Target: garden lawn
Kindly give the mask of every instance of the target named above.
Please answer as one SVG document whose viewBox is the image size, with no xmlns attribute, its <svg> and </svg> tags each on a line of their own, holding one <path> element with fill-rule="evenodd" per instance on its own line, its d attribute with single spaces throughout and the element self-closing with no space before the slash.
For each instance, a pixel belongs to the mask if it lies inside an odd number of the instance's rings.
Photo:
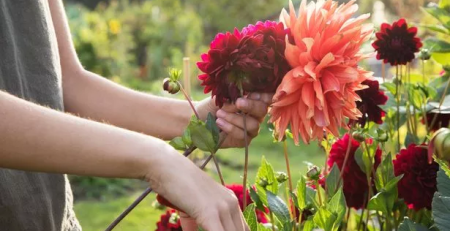
<svg viewBox="0 0 450 231">
<path fill-rule="evenodd" d="M 109 224 L 114 219 L 138 196 L 140 192 L 136 193 L 111 200 L 103 201 L 82 201 L 75 204 L 75 208 L 79 220 L 82 226 L 84 231 L 95 231 L 104 230 Z M 254 183 L 257 170 L 263 155 L 271 163 L 276 171 L 286 171 L 282 143 L 273 143 L 270 132 L 263 126 L 261 133 L 252 143 L 250 147 L 249 170 L 248 177 L 250 182 Z M 134 210 L 127 216 L 115 230 L 118 231 L 144 231 L 155 230 L 155 224 L 159 219 L 161 212 L 154 209 L 151 205 L 154 199 L 154 195 L 145 200 Z M 325 157 L 323 153 L 316 143 L 305 145 L 295 146 L 291 140 L 288 140 L 288 147 L 291 164 L 292 175 L 294 182 L 294 187 L 301 174 L 306 172 L 307 166 L 304 162 L 306 161 L 320 166 L 324 166 Z M 218 157 L 221 163 L 221 169 L 226 183 L 238 183 L 242 184 L 242 179 L 244 160 L 244 149 L 227 149 L 218 151 Z M 218 178 L 212 163 L 208 167 L 208 172 L 217 179 Z M 285 196 L 284 192 L 280 192 L 280 196 Z"/>
</svg>

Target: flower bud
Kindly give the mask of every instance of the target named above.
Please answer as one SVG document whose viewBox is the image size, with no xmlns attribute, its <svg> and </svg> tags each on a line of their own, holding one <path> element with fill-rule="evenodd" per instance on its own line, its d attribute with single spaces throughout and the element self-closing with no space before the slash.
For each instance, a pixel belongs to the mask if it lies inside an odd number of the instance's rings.
<svg viewBox="0 0 450 231">
<path fill-rule="evenodd" d="M 175 94 L 179 92 L 180 91 L 180 87 L 178 83 L 178 82 L 171 81 L 170 78 L 165 78 L 163 82 L 163 89 L 171 94 Z"/>
<path fill-rule="evenodd" d="M 313 167 L 309 167 L 306 175 L 310 180 L 319 180 L 320 176 L 320 169 L 316 166 L 311 166 Z"/>
<path fill-rule="evenodd" d="M 422 60 L 429 60 L 431 58 L 431 54 L 430 54 L 429 50 L 424 48 L 424 49 L 421 50 L 419 54 L 419 58 Z"/>
<path fill-rule="evenodd" d="M 156 200 L 152 203 L 152 207 L 158 210 L 165 210 L 166 207 L 160 203 Z"/>
<path fill-rule="evenodd" d="M 450 161 L 450 129 L 446 128 L 441 128 L 435 133 L 430 142 L 429 153 L 429 162 L 430 160 L 433 152 L 435 153 L 438 158 L 448 161 Z"/>
<path fill-rule="evenodd" d="M 364 142 L 365 139 L 364 134 L 358 131 L 356 131 L 352 133 L 352 135 L 353 139 L 357 140 L 359 142 Z"/>
<path fill-rule="evenodd" d="M 288 177 L 286 173 L 282 172 L 277 172 L 276 174 L 276 178 L 278 182 L 279 183 L 283 183 L 288 180 Z"/>
<path fill-rule="evenodd" d="M 388 133 L 386 131 L 379 129 L 377 129 L 377 135 L 376 140 L 379 142 L 383 143 L 387 141 L 388 141 L 389 137 Z"/>
</svg>

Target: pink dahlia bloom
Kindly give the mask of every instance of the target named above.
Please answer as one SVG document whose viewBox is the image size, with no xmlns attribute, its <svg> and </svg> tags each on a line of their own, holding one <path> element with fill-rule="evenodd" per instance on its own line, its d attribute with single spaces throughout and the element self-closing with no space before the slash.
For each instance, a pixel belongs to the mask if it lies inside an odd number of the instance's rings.
<svg viewBox="0 0 450 231">
<path fill-rule="evenodd" d="M 338 128 L 342 126 L 346 127 L 346 118 L 357 120 L 363 115 L 357 108 L 356 101 L 362 100 L 356 92 L 365 88 L 361 83 L 367 79 L 371 78 L 372 74 L 358 66 L 358 62 L 369 56 L 360 52 L 361 45 L 370 38 L 373 30 L 372 26 L 363 24 L 369 16 L 368 14 L 353 18 L 354 14 L 358 8 L 354 1 L 340 5 L 336 2 L 331 0 L 316 3 L 311 2 L 307 5 L 305 0 L 303 0 L 300 6 L 298 17 L 291 1 L 289 14 L 284 10 L 280 16 L 285 25 L 289 29 L 295 43 L 291 43 L 287 37 L 285 55 L 292 69 L 284 77 L 275 94 L 271 112 L 271 120 L 279 131 L 279 140 L 284 136 L 284 132 L 289 125 L 294 136 L 294 142 L 299 144 L 299 134 L 305 143 L 309 143 L 310 139 L 322 139 L 325 133 L 331 133 L 338 137 Z"/>
</svg>

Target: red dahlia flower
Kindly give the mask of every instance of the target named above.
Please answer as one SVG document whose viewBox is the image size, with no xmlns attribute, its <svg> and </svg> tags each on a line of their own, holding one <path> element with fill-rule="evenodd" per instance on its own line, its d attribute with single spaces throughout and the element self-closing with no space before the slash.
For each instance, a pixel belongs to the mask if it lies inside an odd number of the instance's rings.
<svg viewBox="0 0 450 231">
<path fill-rule="evenodd" d="M 403 198 L 408 207 L 417 211 L 423 208 L 431 209 L 431 205 L 433 196 L 437 189 L 437 183 L 436 179 L 439 166 L 435 161 L 429 164 L 428 160 L 427 149 L 422 147 L 417 146 L 414 144 L 410 144 L 407 149 L 402 149 L 393 162 L 394 166 L 394 172 L 396 176 L 404 174 L 402 179 L 398 183 L 398 192 L 399 198 Z"/>
<path fill-rule="evenodd" d="M 383 91 L 379 90 L 379 82 L 375 80 L 366 80 L 362 84 L 368 86 L 368 88 L 355 92 L 360 96 L 361 100 L 356 102 L 358 110 L 362 113 L 362 117 L 355 122 L 359 123 L 363 128 L 367 121 L 372 121 L 378 124 L 383 124 L 382 118 L 385 116 L 385 112 L 378 105 L 383 105 L 387 102 L 388 98 Z"/>
<path fill-rule="evenodd" d="M 343 190 L 346 200 L 347 205 L 356 209 L 364 208 L 367 202 L 368 184 L 366 175 L 361 169 L 357 163 L 354 156 L 356 152 L 360 145 L 360 143 L 352 138 L 351 141 L 351 145 L 347 162 L 344 170 L 342 170 L 343 165 L 347 150 L 350 138 L 348 134 L 345 134 L 343 138 L 336 141 L 332 146 L 328 159 L 327 163 L 330 169 L 336 163 L 340 170 L 343 171 Z M 378 147 L 375 154 L 374 170 L 377 168 L 381 161 L 381 151 Z M 371 182 L 372 187 L 374 182 Z"/>
<path fill-rule="evenodd" d="M 241 96 L 240 87 L 241 85 L 244 94 L 251 92 L 274 92 L 280 83 L 283 76 L 290 68 L 284 56 L 286 32 L 282 23 L 278 23 L 270 21 L 259 22 L 255 25 L 250 25 L 241 31 L 235 29 L 234 33 L 218 34 L 212 42 L 209 51 L 201 56 L 202 61 L 197 63 L 198 68 L 205 73 L 199 76 L 205 93 L 212 92 L 212 96 L 216 96 L 216 105 L 221 107 L 226 102 L 233 102 Z"/>
<path fill-rule="evenodd" d="M 241 185 L 236 184 L 232 184 L 230 185 L 226 185 L 227 188 L 234 192 L 234 193 L 238 199 L 241 210 L 243 210 L 243 197 L 244 199 L 243 190 L 243 186 Z M 265 214 L 265 212 L 268 213 L 268 210 L 264 211 L 256 210 L 257 219 L 259 223 L 264 223 L 262 224 L 268 223 L 268 220 Z M 246 194 L 247 198 L 247 203 L 249 204 L 253 203 L 248 191 L 247 192 Z"/>
<path fill-rule="evenodd" d="M 415 57 L 414 53 L 419 51 L 422 46 L 420 38 L 416 37 L 417 31 L 417 27 L 409 27 L 409 29 L 405 19 L 400 19 L 399 21 L 395 22 L 391 25 L 384 23 L 381 25 L 381 29 L 376 35 L 376 40 L 372 44 L 373 48 L 377 51 L 377 60 L 384 60 L 384 63 L 389 63 L 394 66 L 395 65 L 403 65 L 413 60 Z"/>
<path fill-rule="evenodd" d="M 439 130 L 437 129 L 441 128 L 448 128 L 450 124 L 450 112 L 448 111 L 442 111 L 440 114 L 438 110 L 432 110 L 438 112 L 431 112 L 427 113 L 427 122 L 428 126 L 433 126 L 429 128 L 432 130 L 433 131 Z M 433 120 L 435 120 L 433 124 L 432 125 Z M 433 118 L 436 117 L 436 119 Z"/>
<path fill-rule="evenodd" d="M 180 221 L 179 216 L 176 211 L 177 210 L 170 209 L 168 210 L 167 210 L 165 214 L 161 215 L 160 221 L 158 221 L 156 231 L 182 231 L 182 229 Z"/>
</svg>

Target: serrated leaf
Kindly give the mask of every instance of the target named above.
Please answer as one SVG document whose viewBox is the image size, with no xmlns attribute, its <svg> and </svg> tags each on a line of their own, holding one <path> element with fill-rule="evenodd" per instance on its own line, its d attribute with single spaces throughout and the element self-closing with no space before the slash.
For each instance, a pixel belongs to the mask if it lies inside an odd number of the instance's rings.
<svg viewBox="0 0 450 231">
<path fill-rule="evenodd" d="M 169 144 L 177 150 L 185 150 L 186 148 L 186 146 L 181 137 L 176 137 L 170 141 Z"/>
<path fill-rule="evenodd" d="M 270 211 L 279 219 L 282 224 L 283 224 L 290 221 L 290 215 L 289 210 L 287 206 L 281 198 L 269 191 L 266 191 L 267 195 L 267 198 Z"/>
<path fill-rule="evenodd" d="M 307 205 L 306 196 L 306 182 L 303 176 L 302 176 L 297 183 L 297 197 L 298 207 L 301 211 L 305 209 Z"/>
<path fill-rule="evenodd" d="M 393 188 L 396 187 L 398 182 L 402 179 L 403 175 L 404 174 L 397 176 L 390 180 L 388 182 L 384 188 L 385 191 L 389 191 Z"/>
<path fill-rule="evenodd" d="M 356 151 L 354 156 L 355 160 L 362 171 L 367 174 L 368 171 L 370 171 L 370 161 L 368 155 L 359 147 Z"/>
<path fill-rule="evenodd" d="M 327 192 L 328 197 L 332 197 L 338 188 L 340 188 L 342 184 L 342 181 L 338 184 L 340 177 L 340 171 L 336 163 L 334 163 L 329 174 L 328 173 L 326 180 L 327 190 L 326 194 Z"/>
<path fill-rule="evenodd" d="M 314 216 L 313 220 L 315 224 L 321 228 L 325 231 L 332 231 L 334 222 L 335 222 L 337 218 L 334 214 L 327 210 L 327 208 L 323 207 L 319 209 Z"/>
<path fill-rule="evenodd" d="M 450 230 L 450 220 L 448 219 L 450 216 L 450 197 L 443 196 L 440 192 L 436 192 L 433 198 L 432 207 L 432 212 L 435 224 L 439 229 L 440 230 Z"/>
<path fill-rule="evenodd" d="M 379 165 L 376 171 L 375 183 L 378 191 L 381 191 L 389 181 L 395 177 L 394 172 L 392 159 L 392 155 L 389 153 L 383 160 L 381 164 L 382 165 Z"/>
<path fill-rule="evenodd" d="M 405 217 L 402 223 L 399 225 L 398 230 L 399 231 L 429 231 L 429 229 L 424 226 L 420 224 L 418 224 L 412 221 L 407 217 Z"/>
<path fill-rule="evenodd" d="M 257 225 L 258 223 L 255 210 L 255 203 L 254 205 L 253 203 L 248 205 L 243 213 L 245 219 L 250 229 L 250 231 L 258 231 L 258 227 Z"/>
<path fill-rule="evenodd" d="M 269 164 L 263 155 L 261 162 L 261 164 L 258 170 L 256 179 L 258 183 L 259 180 L 263 180 L 267 181 L 267 185 L 265 189 L 272 192 L 274 195 L 278 194 L 279 187 L 278 186 L 278 182 L 275 175 L 273 168 L 270 163 Z M 257 184 L 258 194 L 260 190 L 261 189 L 259 188 L 264 189 L 264 188 Z M 263 198 L 260 199 L 264 202 Z"/>
<path fill-rule="evenodd" d="M 209 112 L 207 117 L 206 124 L 206 128 L 210 131 L 213 136 L 213 139 L 217 147 L 219 140 L 219 136 L 220 132 L 218 127 L 216 123 L 216 118 L 210 113 Z"/>
<path fill-rule="evenodd" d="M 255 191 L 253 187 L 249 187 L 249 193 L 252 200 L 256 206 L 259 210 L 264 211 L 265 209 L 263 203 L 260 198 L 256 191 Z"/>
<path fill-rule="evenodd" d="M 190 129 L 191 138 L 194 145 L 198 148 L 203 151 L 211 152 L 212 153 L 216 151 L 216 144 L 213 137 L 212 133 L 207 129 L 205 124 L 201 121 L 193 121 L 195 122 L 191 122 L 188 126 L 189 131 Z"/>
<path fill-rule="evenodd" d="M 302 231 L 312 231 L 315 227 L 314 220 L 313 222 L 313 217 L 308 217 L 308 219 L 304 222 L 303 229 Z"/>
<path fill-rule="evenodd" d="M 307 206 L 310 205 L 311 205 L 318 210 L 319 206 L 316 200 L 316 190 L 313 189 L 309 187 L 306 187 L 306 198 Z"/>
<path fill-rule="evenodd" d="M 368 204 L 368 209 L 373 210 L 380 211 L 384 213 L 385 214 L 389 214 L 391 210 L 392 211 L 394 204 L 397 199 L 397 190 L 398 189 L 394 188 L 390 190 L 392 191 L 384 191 L 379 192 L 374 196 L 371 198 Z"/>
<path fill-rule="evenodd" d="M 338 227 L 343 219 L 346 211 L 346 204 L 344 195 L 342 189 L 339 189 L 337 192 L 331 199 L 327 205 L 328 210 L 334 214 L 336 216 L 336 220 L 333 225 L 334 229 Z"/>
</svg>

